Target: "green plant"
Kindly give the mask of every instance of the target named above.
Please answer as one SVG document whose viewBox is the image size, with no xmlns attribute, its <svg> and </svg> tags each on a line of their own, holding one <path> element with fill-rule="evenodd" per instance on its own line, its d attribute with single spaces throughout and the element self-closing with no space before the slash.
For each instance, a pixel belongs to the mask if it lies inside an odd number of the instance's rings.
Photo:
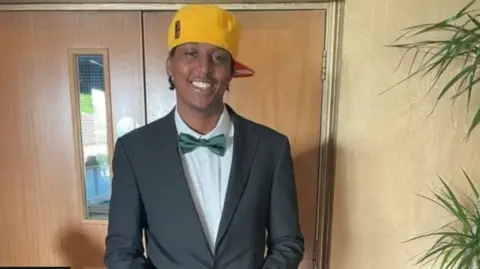
<svg viewBox="0 0 480 269">
<path fill-rule="evenodd" d="M 80 111 L 83 113 L 93 114 L 94 112 L 92 99 L 92 95 L 91 94 L 81 93 L 80 96 Z"/>
<path fill-rule="evenodd" d="M 409 52 L 414 52 L 409 74 L 406 78 L 390 88 L 392 88 L 412 77 L 421 74 L 426 75 L 431 74 L 434 76 L 432 88 L 435 86 L 440 78 L 445 76 L 449 67 L 459 68 L 460 70 L 450 77 L 437 96 L 437 102 L 444 97 L 447 92 L 455 91 L 451 99 L 454 101 L 463 94 L 467 94 L 467 112 L 470 105 L 471 97 L 473 89 L 480 81 L 480 77 L 477 73 L 480 62 L 480 22 L 478 18 L 480 15 L 473 10 L 469 10 L 476 0 L 473 0 L 451 17 L 436 23 L 430 23 L 417 25 L 404 29 L 405 33 L 395 40 L 390 47 L 393 47 L 406 49 L 405 53 L 400 61 L 401 64 Z M 449 38 L 434 40 L 428 37 L 421 41 L 405 43 L 396 43 L 400 40 L 408 38 L 421 37 L 432 33 L 439 34 L 446 34 Z M 467 139 L 475 127 L 480 124 L 480 103 L 470 125 L 467 135 Z M 418 56 L 423 53 L 423 57 Z"/>
<path fill-rule="evenodd" d="M 474 195 L 475 200 L 467 195 L 463 194 L 466 202 L 462 202 L 443 179 L 439 177 L 444 188 L 437 190 L 432 190 L 434 197 L 430 198 L 426 196 L 420 195 L 422 197 L 438 205 L 449 212 L 454 218 L 454 220 L 434 231 L 413 238 L 407 241 L 408 242 L 429 237 L 436 237 L 437 239 L 433 245 L 421 256 L 417 263 L 420 264 L 433 262 L 432 266 L 440 263 L 440 269 L 449 269 L 453 268 L 462 269 L 480 269 L 480 209 L 478 205 L 479 196 L 479 192 L 470 178 L 464 170 L 463 172 Z"/>
<path fill-rule="evenodd" d="M 413 77 L 419 75 L 425 76 L 432 75 L 433 79 L 429 93 L 441 81 L 446 80 L 445 84 L 440 86 L 440 91 L 437 96 L 437 103 L 451 92 L 453 104 L 461 95 L 467 95 L 467 113 L 471 103 L 472 93 L 480 81 L 479 69 L 480 59 L 480 14 L 470 8 L 475 4 L 477 0 L 473 0 L 452 16 L 440 22 L 417 25 L 404 29 L 405 33 L 395 40 L 389 47 L 406 49 L 400 61 L 399 66 L 403 63 L 406 55 L 413 51 L 412 60 L 407 77 L 391 87 L 388 90 Z M 439 264 L 441 269 L 480 269 L 480 223 L 479 192 L 468 175 L 463 171 L 474 195 L 473 197 L 463 194 L 464 202 L 457 196 L 443 179 L 439 176 L 443 188 L 433 191 L 433 198 L 420 195 L 422 197 L 440 206 L 450 214 L 454 220 L 432 232 L 417 236 L 406 242 L 433 237 L 437 239 L 420 257 L 416 263 L 421 264 L 432 263 L 432 267 Z M 468 130 L 466 138 L 470 137 L 473 130 L 480 125 L 480 104 L 476 104 L 476 110 Z M 421 41 L 402 43 L 398 41 L 410 38 L 419 38 Z M 442 37 L 436 39 L 430 38 L 431 34 Z M 451 72 L 453 68 L 453 76 Z"/>
</svg>

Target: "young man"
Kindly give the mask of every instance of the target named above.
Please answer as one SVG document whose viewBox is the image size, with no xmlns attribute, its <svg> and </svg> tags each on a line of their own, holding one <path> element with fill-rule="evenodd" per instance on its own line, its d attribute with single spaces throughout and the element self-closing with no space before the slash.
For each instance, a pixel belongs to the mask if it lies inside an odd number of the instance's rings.
<svg viewBox="0 0 480 269">
<path fill-rule="evenodd" d="M 303 257 L 304 248 L 297 207 L 297 200 L 290 145 L 287 137 L 273 130 L 245 119 L 223 102 L 223 96 L 232 78 L 252 75 L 253 71 L 236 60 L 240 31 L 234 15 L 213 5 L 189 5 L 179 10 L 172 20 L 168 34 L 169 57 L 166 63 L 166 68 L 172 88 L 176 89 L 177 101 L 176 107 L 166 116 L 119 138 L 116 144 L 113 162 L 112 194 L 111 198 L 105 260 L 108 269 L 140 269 L 147 268 L 170 269 L 296 269 Z M 146 245 L 145 257 L 141 233 L 145 233 Z"/>
</svg>

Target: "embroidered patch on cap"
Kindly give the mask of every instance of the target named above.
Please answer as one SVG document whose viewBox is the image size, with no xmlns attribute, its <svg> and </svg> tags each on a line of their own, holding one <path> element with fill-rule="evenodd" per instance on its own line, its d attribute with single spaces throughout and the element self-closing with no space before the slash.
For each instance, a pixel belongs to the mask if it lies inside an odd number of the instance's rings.
<svg viewBox="0 0 480 269">
<path fill-rule="evenodd" d="M 180 21 L 176 21 L 175 24 L 175 39 L 178 39 L 180 36 Z"/>
</svg>

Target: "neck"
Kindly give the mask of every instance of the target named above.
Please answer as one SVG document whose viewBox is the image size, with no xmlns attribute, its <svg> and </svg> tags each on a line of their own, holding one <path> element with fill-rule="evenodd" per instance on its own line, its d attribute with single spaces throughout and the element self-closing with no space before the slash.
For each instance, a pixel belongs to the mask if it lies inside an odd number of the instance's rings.
<svg viewBox="0 0 480 269">
<path fill-rule="evenodd" d="M 177 106 L 178 112 L 184 122 L 191 128 L 202 135 L 208 133 L 213 130 L 216 126 L 220 118 L 224 108 L 223 106 L 208 112 L 198 112 L 183 108 L 182 106 Z"/>
</svg>

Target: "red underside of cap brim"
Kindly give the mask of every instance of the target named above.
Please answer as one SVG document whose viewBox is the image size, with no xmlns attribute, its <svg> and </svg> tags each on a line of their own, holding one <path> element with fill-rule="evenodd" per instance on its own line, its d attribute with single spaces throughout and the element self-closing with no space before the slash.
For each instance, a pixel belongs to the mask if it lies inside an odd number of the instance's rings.
<svg viewBox="0 0 480 269">
<path fill-rule="evenodd" d="M 236 78 L 241 78 L 250 77 L 254 75 L 255 73 L 252 69 L 241 63 L 237 61 L 235 61 L 233 65 L 234 73 L 233 77 Z"/>
</svg>

